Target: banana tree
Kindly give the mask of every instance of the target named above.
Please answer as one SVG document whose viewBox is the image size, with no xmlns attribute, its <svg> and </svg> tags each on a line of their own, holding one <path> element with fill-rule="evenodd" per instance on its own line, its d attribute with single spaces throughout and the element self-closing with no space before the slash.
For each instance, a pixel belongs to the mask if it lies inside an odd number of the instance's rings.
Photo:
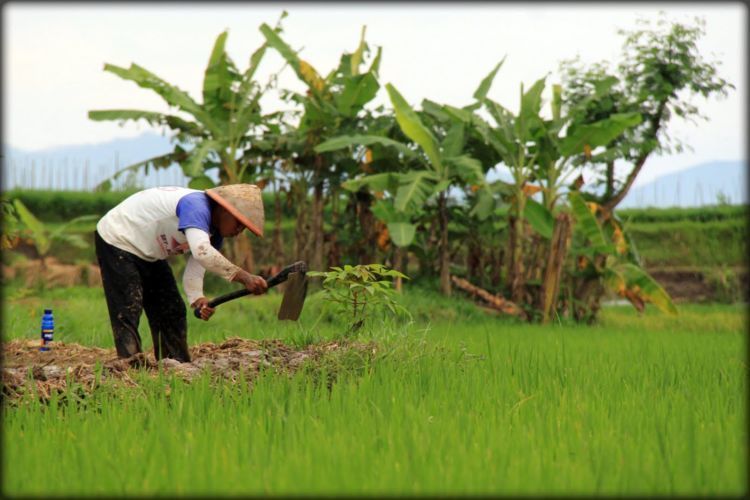
<svg viewBox="0 0 750 500">
<path fill-rule="evenodd" d="M 377 79 L 381 56 L 380 47 L 366 70 L 362 70 L 369 48 L 365 41 L 365 28 L 363 27 L 357 49 L 351 53 L 344 53 L 340 59 L 339 65 L 324 78 L 311 64 L 301 58 L 281 37 L 279 33 L 264 24 L 260 29 L 268 44 L 280 54 L 307 88 L 306 94 L 290 92 L 283 94 L 286 99 L 302 106 L 303 112 L 298 125 L 289 138 L 289 149 L 296 165 L 294 190 L 297 194 L 297 208 L 298 212 L 296 238 L 297 257 L 309 260 L 313 269 L 323 269 L 323 252 L 325 238 L 323 210 L 327 200 L 334 200 L 332 223 L 335 229 L 339 225 L 337 204 L 339 187 L 342 181 L 356 173 L 361 166 L 349 158 L 316 152 L 313 148 L 326 139 L 343 134 L 353 134 L 367 131 L 371 116 L 364 108 L 376 95 L 380 87 Z M 311 187 L 313 192 L 312 207 L 308 207 L 308 192 Z M 327 238 L 335 238 L 335 230 Z"/>
<path fill-rule="evenodd" d="M 213 187 L 214 183 L 206 173 L 212 170 L 217 170 L 221 183 L 235 183 L 254 178 L 254 163 L 243 152 L 251 147 L 255 138 L 263 127 L 264 118 L 261 112 L 260 99 L 273 83 L 273 76 L 264 87 L 253 79 L 267 48 L 267 43 L 263 44 L 251 55 L 248 68 L 241 73 L 224 49 L 229 32 L 225 31 L 216 38 L 204 75 L 202 90 L 203 103 L 199 103 L 186 92 L 160 78 L 150 71 L 134 63 L 127 68 L 105 63 L 104 70 L 156 93 L 175 111 L 167 113 L 128 109 L 93 110 L 88 115 L 90 119 L 98 121 L 114 120 L 119 122 L 143 120 L 154 126 L 165 127 L 172 131 L 175 144 L 171 152 L 127 166 L 99 186 L 103 189 L 111 188 L 111 182 L 123 174 L 144 168 L 147 173 L 150 168 L 166 168 L 175 163 L 180 165 L 185 175 L 190 178 L 189 186 L 198 189 Z M 280 23 L 287 13 L 283 13 L 275 29 L 280 30 Z"/>
<path fill-rule="evenodd" d="M 587 202 L 578 191 L 572 191 L 568 196 L 572 213 L 576 220 L 576 229 L 573 240 L 573 267 L 566 280 L 568 306 L 577 321 L 593 321 L 599 308 L 602 288 L 606 287 L 629 301 L 640 312 L 644 310 L 646 303 L 651 303 L 663 312 L 675 315 L 677 311 L 668 293 L 641 267 L 638 254 L 634 244 L 618 217 L 596 202 Z"/>
<path fill-rule="evenodd" d="M 47 259 L 50 253 L 53 241 L 60 241 L 68 245 L 78 248 L 87 248 L 90 244 L 79 234 L 71 231 L 70 228 L 78 223 L 85 222 L 91 222 L 98 219 L 98 215 L 86 215 L 77 217 L 53 229 L 51 229 L 36 217 L 23 203 L 19 198 L 12 201 L 14 209 L 22 228 L 21 233 L 26 232 L 33 244 L 40 261 L 42 270 L 46 269 Z"/>
<path fill-rule="evenodd" d="M 394 148 L 409 167 L 407 171 L 376 174 L 359 179 L 356 183 L 347 184 L 352 188 L 368 183 L 377 190 L 389 190 L 392 201 L 392 210 L 388 211 L 388 221 L 402 247 L 411 243 L 416 229 L 412 220 L 428 200 L 436 199 L 438 225 L 440 233 L 439 262 L 441 291 L 446 295 L 451 294 L 448 242 L 448 212 L 447 208 L 448 190 L 451 185 L 468 183 L 486 187 L 484 173 L 480 162 L 462 153 L 465 142 L 465 125 L 458 119 L 452 120 L 447 131 L 442 123 L 438 128 L 443 140 L 438 141 L 438 135 L 428 128 L 419 116 L 392 84 L 387 84 L 386 88 L 393 106 L 397 123 L 406 137 L 419 147 L 416 151 L 408 144 L 376 136 L 350 136 L 338 137 L 319 145 L 315 150 L 322 151 L 375 144 Z"/>
<path fill-rule="evenodd" d="M 555 213 L 562 191 L 573 175 L 580 174 L 581 166 L 573 161 L 579 154 L 607 144 L 641 121 L 638 113 L 616 114 L 595 122 L 583 124 L 576 121 L 578 111 L 572 107 L 562 114 L 561 97 L 562 89 L 558 84 L 552 87 L 551 118 L 542 117 L 542 97 L 546 83 L 546 76 L 536 81 L 525 93 L 522 84 L 519 111 L 514 114 L 484 94 L 475 95 L 477 102 L 482 104 L 494 121 L 494 126 L 475 114 L 470 117 L 472 124 L 488 145 L 495 149 L 502 163 L 509 168 L 513 181 L 510 187 L 511 212 L 509 245 L 508 280 L 512 301 L 529 303 L 537 302 L 543 311 L 549 312 L 556 298 L 561 266 L 565 259 L 566 244 L 571 228 L 569 217 Z M 540 282 L 537 298 L 526 286 L 529 280 Z M 484 79 L 484 88 L 489 89 L 499 65 Z M 595 100 L 607 91 L 603 86 L 589 96 L 589 100 Z M 532 197 L 537 193 L 541 194 L 541 203 Z M 528 235 L 526 223 L 535 231 Z"/>
</svg>

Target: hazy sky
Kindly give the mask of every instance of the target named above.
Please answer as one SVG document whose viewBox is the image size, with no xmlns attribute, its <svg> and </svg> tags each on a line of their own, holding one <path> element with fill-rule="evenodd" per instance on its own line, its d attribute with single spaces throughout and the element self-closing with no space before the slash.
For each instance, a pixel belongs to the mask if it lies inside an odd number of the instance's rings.
<svg viewBox="0 0 750 500">
<path fill-rule="evenodd" d="M 541 4 L 479 3 L 475 4 L 427 3 L 401 4 L 294 3 L 160 4 L 130 3 L 103 4 L 3 3 L 3 138 L 6 145 L 27 150 L 38 150 L 54 146 L 101 142 L 118 137 L 136 136 L 151 127 L 132 123 L 122 127 L 113 123 L 89 121 L 86 113 L 93 109 L 124 108 L 166 111 L 165 103 L 154 93 L 103 71 L 104 62 L 128 67 L 133 61 L 200 99 L 203 74 L 214 40 L 221 31 L 229 29 L 227 50 L 241 71 L 247 67 L 250 54 L 264 42 L 258 28 L 264 22 L 273 25 L 283 10 L 288 10 L 283 37 L 294 49 L 305 47 L 300 55 L 324 75 L 335 67 L 342 52 L 356 49 L 363 24 L 367 26 L 366 40 L 372 49 L 382 45 L 381 84 L 393 83 L 411 104 L 418 105 L 424 98 L 459 106 L 468 104 L 477 85 L 502 57 L 508 55 L 488 96 L 516 110 L 521 81 L 527 85 L 550 72 L 549 82 L 557 81 L 558 62 L 579 55 L 584 61 L 617 60 L 623 40 L 616 28 L 634 28 L 637 17 L 655 18 L 661 9 L 673 20 L 690 21 L 697 15 L 706 19 L 706 34 L 700 45 L 704 57 L 721 60 L 720 75 L 738 87 L 726 100 L 694 101 L 711 120 L 697 125 L 674 122 L 670 130 L 694 148 L 694 152 L 653 159 L 639 180 L 639 184 L 660 173 L 676 170 L 704 161 L 746 159 L 746 9 L 741 3 L 559 3 Z M 261 82 L 284 65 L 275 51 L 268 51 L 257 74 Z M 289 67 L 279 81 L 284 88 L 303 89 Z M 264 103 L 264 111 L 270 111 L 281 103 L 270 96 Z M 375 103 L 387 103 L 386 91 L 382 88 Z"/>
</svg>

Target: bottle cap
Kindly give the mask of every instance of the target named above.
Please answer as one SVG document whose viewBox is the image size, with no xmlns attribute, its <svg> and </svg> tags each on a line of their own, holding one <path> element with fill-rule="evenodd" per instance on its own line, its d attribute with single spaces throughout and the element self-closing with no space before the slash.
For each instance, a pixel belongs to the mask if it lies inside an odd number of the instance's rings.
<svg viewBox="0 0 750 500">
<path fill-rule="evenodd" d="M 45 309 L 44 312 L 46 314 L 52 314 L 52 309 Z"/>
</svg>

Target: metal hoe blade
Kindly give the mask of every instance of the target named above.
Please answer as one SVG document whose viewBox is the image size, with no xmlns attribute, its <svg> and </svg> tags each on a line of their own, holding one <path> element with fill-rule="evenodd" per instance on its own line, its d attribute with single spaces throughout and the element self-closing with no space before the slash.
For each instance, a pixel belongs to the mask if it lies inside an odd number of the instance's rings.
<svg viewBox="0 0 750 500">
<path fill-rule="evenodd" d="M 285 286 L 285 290 L 281 305 L 277 316 L 279 320 L 291 320 L 296 321 L 300 316 L 306 296 L 307 288 L 306 273 L 295 272 L 290 274 Z"/>
</svg>

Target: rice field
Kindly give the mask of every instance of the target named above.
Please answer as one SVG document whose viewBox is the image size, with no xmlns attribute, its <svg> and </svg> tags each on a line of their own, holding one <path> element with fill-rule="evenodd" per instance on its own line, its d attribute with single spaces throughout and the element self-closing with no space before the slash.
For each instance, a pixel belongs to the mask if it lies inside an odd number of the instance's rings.
<svg viewBox="0 0 750 500">
<path fill-rule="evenodd" d="M 250 384 L 218 383 L 204 376 L 187 383 L 173 376 L 152 378 L 133 373 L 140 385 L 127 389 L 102 387 L 80 404 L 67 404 L 55 397 L 47 404 L 31 401 L 3 408 L 3 493 L 10 495 L 350 495 L 744 495 L 747 491 L 747 318 L 745 306 L 682 306 L 677 319 L 650 311 L 640 316 L 628 307 L 605 307 L 600 323 L 591 327 L 570 325 L 531 326 L 482 315 L 468 301 L 445 299 L 425 291 L 409 290 L 403 298 L 415 321 L 374 324 L 360 336 L 380 346 L 374 358 L 344 357 L 336 364 L 314 367 L 284 375 L 268 370 Z M 341 325 L 315 296 L 309 298 L 299 324 L 279 324 L 273 316 L 281 297 L 274 295 L 224 304 L 210 322 L 190 321 L 190 344 L 233 337 L 276 338 L 297 346 L 340 337 Z M 106 309 L 99 289 L 50 290 L 32 298 L 7 289 L 3 307 L 4 339 L 37 336 L 41 308 L 54 307 L 60 340 L 112 348 Z M 142 337 L 149 342 L 144 320 Z"/>
</svg>

